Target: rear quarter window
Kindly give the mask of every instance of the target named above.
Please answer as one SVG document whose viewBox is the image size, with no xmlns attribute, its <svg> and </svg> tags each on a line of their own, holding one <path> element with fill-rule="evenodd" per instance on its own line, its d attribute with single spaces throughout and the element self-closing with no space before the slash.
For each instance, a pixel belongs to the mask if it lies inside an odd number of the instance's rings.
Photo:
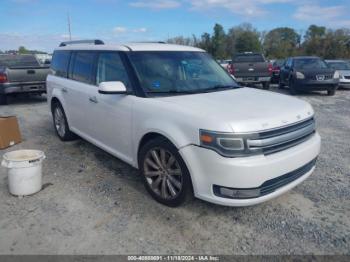
<svg viewBox="0 0 350 262">
<path fill-rule="evenodd" d="M 94 76 L 93 77 L 94 61 L 96 56 L 96 52 L 78 51 L 75 56 L 75 57 L 72 70 L 72 79 L 77 81 L 86 83 L 90 84 L 93 82 Z"/>
<path fill-rule="evenodd" d="M 58 76 L 67 78 L 69 61 L 70 57 L 70 51 L 55 51 L 52 58 L 51 67 L 52 74 Z"/>
</svg>

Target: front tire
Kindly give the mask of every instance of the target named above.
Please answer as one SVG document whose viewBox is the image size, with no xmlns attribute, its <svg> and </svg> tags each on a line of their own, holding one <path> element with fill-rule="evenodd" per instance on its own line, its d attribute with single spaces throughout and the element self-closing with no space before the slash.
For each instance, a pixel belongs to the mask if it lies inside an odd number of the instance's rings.
<svg viewBox="0 0 350 262">
<path fill-rule="evenodd" d="M 297 91 L 295 85 L 295 83 L 292 77 L 289 81 L 289 91 L 291 95 L 297 95 L 298 92 Z"/>
<path fill-rule="evenodd" d="M 332 88 L 332 89 L 327 90 L 327 95 L 330 96 L 334 96 L 335 94 L 335 92 L 336 88 Z"/>
<path fill-rule="evenodd" d="M 7 98 L 6 94 L 0 94 L 0 105 L 7 105 Z"/>
<path fill-rule="evenodd" d="M 140 149 L 139 156 L 139 168 L 143 177 L 145 188 L 156 201 L 170 207 L 175 207 L 184 203 L 192 192 L 192 185 L 189 172 L 185 163 L 179 153 L 178 150 L 171 142 L 164 138 L 158 138 L 148 142 Z"/>
<path fill-rule="evenodd" d="M 270 88 L 270 82 L 263 82 L 262 85 L 264 90 L 269 90 Z"/>
<path fill-rule="evenodd" d="M 76 139 L 76 135 L 72 132 L 70 131 L 67 119 L 64 110 L 62 106 L 59 102 L 55 102 L 52 107 L 52 113 L 54 126 L 57 136 L 63 141 L 70 141 Z"/>
</svg>

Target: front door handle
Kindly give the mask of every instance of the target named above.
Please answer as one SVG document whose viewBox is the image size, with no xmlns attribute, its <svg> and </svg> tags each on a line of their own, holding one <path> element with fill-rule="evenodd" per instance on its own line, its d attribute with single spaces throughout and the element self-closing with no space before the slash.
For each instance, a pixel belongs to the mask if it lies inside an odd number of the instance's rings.
<svg viewBox="0 0 350 262">
<path fill-rule="evenodd" d="M 62 92 L 65 93 L 69 92 L 68 91 L 66 88 L 62 88 Z"/>
<path fill-rule="evenodd" d="M 94 95 L 93 97 L 89 97 L 89 101 L 93 103 L 98 103 L 98 101 L 96 97 Z"/>
</svg>

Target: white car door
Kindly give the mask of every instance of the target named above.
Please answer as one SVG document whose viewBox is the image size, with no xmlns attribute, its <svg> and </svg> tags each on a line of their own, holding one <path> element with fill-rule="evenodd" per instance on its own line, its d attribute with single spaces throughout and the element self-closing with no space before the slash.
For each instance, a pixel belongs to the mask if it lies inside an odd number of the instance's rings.
<svg viewBox="0 0 350 262">
<path fill-rule="evenodd" d="M 89 107 L 89 116 L 92 122 L 92 128 L 93 132 L 91 135 L 96 139 L 98 144 L 107 151 L 115 155 L 119 158 L 129 163 L 132 162 L 132 112 L 133 102 L 135 97 L 131 95 L 121 94 L 100 94 L 98 91 L 98 84 L 102 82 L 115 81 L 120 81 L 124 83 L 127 88 L 130 88 L 130 82 L 125 68 L 121 58 L 118 52 L 102 52 L 97 56 L 96 75 L 96 86 L 91 96 L 92 100 Z"/>
<path fill-rule="evenodd" d="M 96 58 L 96 52 L 86 51 L 77 51 L 72 54 L 69 76 L 70 80 L 68 80 L 65 96 L 66 104 L 68 104 L 69 112 L 68 110 L 71 130 L 82 136 L 89 136 L 92 134 L 91 121 L 89 118 L 89 109 L 91 105 L 90 97 L 92 92 L 96 91 L 96 87 L 94 84 L 94 79 L 93 75 L 95 58 Z"/>
</svg>

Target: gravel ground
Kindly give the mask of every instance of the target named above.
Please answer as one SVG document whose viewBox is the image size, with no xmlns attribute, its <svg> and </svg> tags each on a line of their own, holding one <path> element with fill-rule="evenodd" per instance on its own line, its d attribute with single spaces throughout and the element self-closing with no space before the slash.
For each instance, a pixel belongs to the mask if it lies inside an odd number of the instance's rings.
<svg viewBox="0 0 350 262">
<path fill-rule="evenodd" d="M 235 208 L 218 206 L 194 199 L 184 206 L 174 209 L 168 208 L 153 201 L 147 193 L 136 170 L 85 141 L 81 140 L 65 143 L 61 142 L 55 135 L 45 98 L 20 98 L 12 100 L 10 105 L 0 107 L 0 114 L 14 114 L 18 116 L 23 137 L 23 142 L 7 150 L 0 151 L 0 158 L 6 151 L 23 148 L 38 149 L 45 151 L 47 157 L 43 167 L 45 189 L 35 195 L 19 199 L 8 194 L 7 186 L 6 169 L 0 168 L 0 254 L 166 254 L 327 254 L 350 254 L 350 90 L 339 90 L 333 98 L 319 93 L 301 95 L 300 98 L 309 101 L 316 111 L 318 129 L 323 139 L 322 149 L 315 172 L 304 182 L 288 193 L 271 201 L 253 207 Z"/>
</svg>

